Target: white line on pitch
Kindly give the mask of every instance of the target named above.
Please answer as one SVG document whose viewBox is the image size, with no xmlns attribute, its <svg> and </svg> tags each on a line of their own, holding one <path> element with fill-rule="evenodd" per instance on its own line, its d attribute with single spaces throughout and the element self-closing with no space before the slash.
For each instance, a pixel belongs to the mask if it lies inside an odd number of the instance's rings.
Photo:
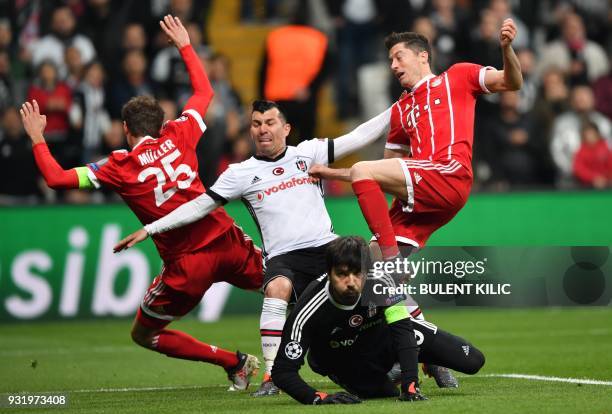
<svg viewBox="0 0 612 414">
<path fill-rule="evenodd" d="M 227 388 L 231 385 L 229 384 L 217 384 L 205 386 L 204 385 L 180 386 L 154 387 L 137 387 L 115 388 L 84 389 L 53 391 L 39 391 L 42 393 L 102 393 L 136 392 L 159 391 L 189 390 L 192 389 L 202 389 L 215 387 L 222 387 Z M 309 380 L 308 383 L 331 383 L 331 380 Z M 260 384 L 255 382 L 251 382 L 252 387 Z"/>
<path fill-rule="evenodd" d="M 516 374 L 486 374 L 481 376 L 499 378 L 510 378 L 532 380 L 541 381 L 558 382 L 578 384 L 599 385 L 612 386 L 612 381 L 606 381 L 591 379 L 570 378 L 558 377 L 542 376 L 538 375 Z"/>
<path fill-rule="evenodd" d="M 137 392 L 158 391 L 166 391 L 200 389 L 215 387 L 228 387 L 230 384 L 218 384 L 209 386 L 178 386 L 156 387 L 137 387 L 115 388 L 83 389 L 73 390 L 49 391 L 39 391 L 42 393 L 104 393 Z M 483 374 L 485 375 L 467 376 L 460 375 L 461 378 L 475 378 L 479 377 L 498 378 L 509 378 L 530 380 L 556 382 L 579 384 L 612 386 L 612 381 L 606 381 L 591 379 L 568 378 L 521 374 Z M 310 383 L 332 383 L 328 380 L 309 380 Z M 250 385 L 260 385 L 254 382 Z"/>
<path fill-rule="evenodd" d="M 126 392 L 135 392 L 158 391 L 187 390 L 192 389 L 196 389 L 205 388 L 204 386 L 170 386 L 166 387 L 138 387 L 116 388 L 85 389 L 75 390 L 67 390 L 63 392 L 70 393 L 103 393 Z"/>
</svg>

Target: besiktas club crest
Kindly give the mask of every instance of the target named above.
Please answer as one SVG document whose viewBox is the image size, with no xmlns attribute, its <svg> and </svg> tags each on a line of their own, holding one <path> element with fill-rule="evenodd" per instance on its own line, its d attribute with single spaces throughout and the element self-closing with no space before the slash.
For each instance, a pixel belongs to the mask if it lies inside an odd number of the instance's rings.
<svg viewBox="0 0 612 414">
<path fill-rule="evenodd" d="M 297 160 L 296 163 L 297 169 L 303 172 L 306 172 L 307 170 L 307 164 L 305 160 Z"/>
</svg>

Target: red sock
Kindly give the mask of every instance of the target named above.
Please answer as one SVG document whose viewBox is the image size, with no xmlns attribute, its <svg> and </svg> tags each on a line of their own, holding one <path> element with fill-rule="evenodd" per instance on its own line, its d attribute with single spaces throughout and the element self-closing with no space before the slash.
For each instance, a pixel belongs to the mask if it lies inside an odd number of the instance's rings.
<svg viewBox="0 0 612 414">
<path fill-rule="evenodd" d="M 357 181 L 352 183 L 353 190 L 358 199 L 361 210 L 368 224 L 369 228 L 376 238 L 383 254 L 383 259 L 391 258 L 397 255 L 399 251 L 395 237 L 395 235 L 389 215 L 387 201 L 378 183 L 374 180 L 367 179 Z"/>
<path fill-rule="evenodd" d="M 155 345 L 157 351 L 170 357 L 198 361 L 206 362 L 221 366 L 226 369 L 234 367 L 238 364 L 239 360 L 235 352 L 231 352 L 199 341 L 183 332 L 165 329 L 158 335 Z"/>
</svg>

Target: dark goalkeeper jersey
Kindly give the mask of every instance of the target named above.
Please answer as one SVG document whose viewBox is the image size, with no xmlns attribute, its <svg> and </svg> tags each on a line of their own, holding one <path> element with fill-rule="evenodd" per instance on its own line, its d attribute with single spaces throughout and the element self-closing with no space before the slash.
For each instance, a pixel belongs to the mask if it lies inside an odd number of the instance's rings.
<svg viewBox="0 0 612 414">
<path fill-rule="evenodd" d="M 325 366 L 339 367 L 372 358 L 376 360 L 381 352 L 388 352 L 389 348 L 382 345 L 391 342 L 403 372 L 416 368 L 416 341 L 411 320 L 403 303 L 389 307 L 363 306 L 360 299 L 354 306 L 342 305 L 334 301 L 329 291 L 329 283 L 325 275 L 311 283 L 300 298 L 284 326 L 282 340 L 274 364 L 272 375 L 275 384 L 296 400 L 304 404 L 312 404 L 316 396 L 316 390 L 307 384 L 298 374 L 308 351 L 313 359 Z"/>
</svg>

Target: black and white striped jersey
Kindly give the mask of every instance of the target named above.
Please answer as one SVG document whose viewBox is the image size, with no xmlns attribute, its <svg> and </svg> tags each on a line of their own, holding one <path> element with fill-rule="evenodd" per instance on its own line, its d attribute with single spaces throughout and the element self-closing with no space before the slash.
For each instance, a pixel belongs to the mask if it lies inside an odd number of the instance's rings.
<svg viewBox="0 0 612 414">
<path fill-rule="evenodd" d="M 325 274 L 311 283 L 299 299 L 284 326 L 282 338 L 274 364 L 272 375 L 274 383 L 293 398 L 305 404 L 310 404 L 314 400 L 316 391 L 301 378 L 298 372 L 303 364 L 307 352 L 313 353 L 317 361 L 331 361 L 349 364 L 354 364 L 370 355 L 374 358 L 381 352 L 383 344 L 387 344 L 391 341 L 402 345 L 395 348 L 398 357 L 404 345 L 416 349 L 416 342 L 411 320 L 403 304 L 395 305 L 403 307 L 404 315 L 391 323 L 387 323 L 388 315 L 387 311 L 392 307 L 363 306 L 360 299 L 354 306 L 348 306 L 337 303 L 333 298 L 329 289 L 329 282 Z M 416 366 L 416 353 L 413 360 L 404 363 Z M 402 363 L 401 355 L 398 360 Z"/>
</svg>

